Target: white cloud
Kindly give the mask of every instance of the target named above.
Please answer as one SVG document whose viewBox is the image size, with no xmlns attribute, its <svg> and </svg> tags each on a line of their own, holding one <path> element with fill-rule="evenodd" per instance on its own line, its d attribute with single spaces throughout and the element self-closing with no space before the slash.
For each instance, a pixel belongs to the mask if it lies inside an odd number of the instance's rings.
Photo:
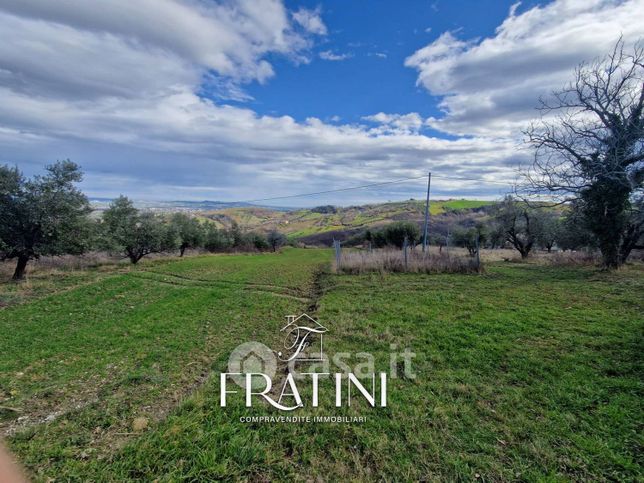
<svg viewBox="0 0 644 483">
<path fill-rule="evenodd" d="M 276 53 L 298 59 L 309 45 L 309 40 L 294 30 L 284 5 L 279 0 L 241 0 L 233 2 L 198 3 L 188 0 L 113 0 L 102 2 L 100 6 L 83 0 L 71 0 L 53 3 L 47 0 L 0 0 L 0 29 L 3 33 L 3 41 L 0 45 L 0 61 L 3 85 L 11 84 L 17 89 L 32 89 L 39 93 L 53 91 L 76 96 L 133 95 L 171 89 L 178 85 L 199 85 L 202 76 L 209 72 L 227 79 L 238 86 L 251 81 L 264 82 L 274 75 L 273 67 L 262 57 L 269 53 Z"/>
<path fill-rule="evenodd" d="M 307 31 L 313 34 L 320 35 L 327 35 L 327 28 L 321 18 L 320 12 L 320 8 L 312 10 L 301 8 L 292 14 L 294 20 Z"/>
<path fill-rule="evenodd" d="M 259 116 L 250 109 L 218 105 L 189 91 L 179 91 L 154 99 L 108 98 L 92 102 L 33 97 L 0 87 L 0 127 L 0 136 L 7 162 L 24 159 L 38 170 L 44 162 L 68 157 L 82 164 L 87 172 L 86 191 L 95 196 L 115 196 L 122 192 L 131 196 L 164 199 L 252 199 L 296 192 L 321 190 L 422 174 L 430 168 L 436 173 L 506 177 L 512 172 L 513 146 L 478 138 L 451 141 L 427 137 L 416 133 L 421 117 L 417 115 L 374 115 L 375 126 L 327 124 L 313 117 L 300 124 L 290 117 Z M 346 193 L 358 197 L 327 200 L 336 203 L 382 199 L 383 193 Z M 387 196 L 407 198 L 422 186 L 403 185 Z M 498 186 L 471 185 L 477 195 L 488 193 L 498 196 Z M 468 184 L 459 183 L 460 191 L 455 187 L 454 195 L 467 194 Z M 299 200 L 289 200 L 288 205 L 298 204 Z"/>
<path fill-rule="evenodd" d="M 388 114 L 382 112 L 372 115 L 363 117 L 364 120 L 381 125 L 377 129 L 384 133 L 418 133 L 424 124 L 422 117 L 418 113 L 398 114 Z"/>
<path fill-rule="evenodd" d="M 352 57 L 352 54 L 348 53 L 341 54 L 337 54 L 330 50 L 326 50 L 319 53 L 319 57 L 324 60 L 333 61 L 341 61 L 346 60 Z"/>
<path fill-rule="evenodd" d="M 249 82 L 267 82 L 276 72 L 268 60 L 277 54 L 302 62 L 312 47 L 312 35 L 327 32 L 314 20 L 320 11 L 290 12 L 277 0 L 227 0 L 203 2 L 196 0 L 105 0 L 100 6 L 80 0 L 53 3 L 45 0 L 0 1 L 0 146 L 0 162 L 16 163 L 30 174 L 41 169 L 44 163 L 68 157 L 80 163 L 88 174 L 83 187 L 92 195 L 114 196 L 121 192 L 136 197 L 167 199 L 250 199 L 306 191 L 314 191 L 424 174 L 429 168 L 433 173 L 512 181 L 516 161 L 530 155 L 516 150 L 514 139 L 471 129 L 476 120 L 464 125 L 476 135 L 454 140 L 440 139 L 421 134 L 429 122 L 416 113 L 377 113 L 356 124 L 326 123 L 314 117 L 300 123 L 290 117 L 261 116 L 250 109 L 224 105 L 202 96 L 203 90 L 217 90 L 223 98 L 242 100 L 249 98 L 242 88 Z M 451 111 L 443 121 L 429 120 L 445 130 L 462 122 L 455 114 L 475 107 L 473 96 L 478 81 L 484 94 L 494 90 L 494 82 L 476 78 L 478 72 L 469 62 L 468 52 L 482 45 L 459 40 L 450 33 L 415 57 L 418 70 L 434 69 L 435 61 L 447 69 L 422 78 L 421 83 L 447 97 L 445 108 Z M 424 192 L 422 184 L 393 186 L 390 191 L 347 193 L 347 197 L 319 200 L 334 203 L 403 198 Z M 436 181 L 437 196 L 498 195 L 502 187 L 473 183 Z M 511 110 L 494 121 L 514 123 Z M 489 116 L 486 102 L 481 102 L 482 115 Z M 517 94 L 506 82 L 503 87 L 510 94 Z M 504 66 L 488 52 L 498 69 Z M 530 75 L 543 79 L 537 68 Z"/>
<path fill-rule="evenodd" d="M 441 106 L 447 115 L 431 122 L 435 128 L 456 134 L 512 135 L 536 115 L 535 109 L 539 97 L 561 87 L 570 80 L 573 70 L 580 62 L 604 55 L 610 50 L 621 34 L 628 44 L 644 36 L 644 23 L 635 19 L 644 18 L 644 2 L 637 0 L 618 1 L 608 0 L 558 0 L 543 6 L 537 6 L 519 14 L 516 3 L 510 10 L 509 15 L 492 36 L 484 39 L 461 40 L 449 32 L 445 32 L 436 40 L 407 58 L 405 64 L 418 70 L 418 83 L 435 95 L 444 96 Z"/>
</svg>

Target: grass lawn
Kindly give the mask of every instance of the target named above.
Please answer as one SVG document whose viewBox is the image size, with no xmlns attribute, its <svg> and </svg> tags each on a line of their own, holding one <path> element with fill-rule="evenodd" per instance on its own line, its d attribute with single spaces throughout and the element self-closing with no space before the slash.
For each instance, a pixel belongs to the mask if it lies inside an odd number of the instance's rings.
<svg viewBox="0 0 644 483">
<path fill-rule="evenodd" d="M 331 259 L 331 251 L 288 249 L 281 254 L 192 257 L 184 260 L 152 262 L 129 272 L 105 276 L 53 295 L 36 297 L 0 311 L 0 405 L 20 410 L 0 410 L 0 430 L 8 434 L 8 443 L 36 480 L 220 479 L 301 480 L 635 480 L 644 478 L 641 466 L 644 326 L 641 298 L 644 270 L 636 265 L 612 274 L 589 268 L 558 268 L 522 263 L 491 263 L 485 275 L 332 275 L 318 272 Z M 289 424 L 240 423 L 240 415 L 284 415 L 264 404 L 248 409 L 232 394 L 227 408 L 219 408 L 219 372 L 225 372 L 229 352 L 240 343 L 255 340 L 277 348 L 284 315 L 308 309 L 314 303 L 319 320 L 330 329 L 325 340 L 326 354 L 368 352 L 374 356 L 377 371 L 388 371 L 390 351 L 413 350 L 415 378 L 390 378 L 387 408 L 369 408 L 358 400 L 349 407 L 334 408 L 327 390 L 321 389 L 320 408 L 301 408 L 296 415 L 366 415 L 366 422 Z M 147 427 L 131 428 L 136 417 L 146 418 Z M 306 404 L 309 385 L 302 387 Z"/>
</svg>

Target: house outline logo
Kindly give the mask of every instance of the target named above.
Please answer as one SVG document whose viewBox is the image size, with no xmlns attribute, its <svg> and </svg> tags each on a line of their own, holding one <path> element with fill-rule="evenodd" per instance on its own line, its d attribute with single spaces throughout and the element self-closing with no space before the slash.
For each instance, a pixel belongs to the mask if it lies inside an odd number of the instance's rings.
<svg viewBox="0 0 644 483">
<path fill-rule="evenodd" d="M 272 377 L 276 374 L 277 368 L 277 362 L 274 353 L 270 348 L 263 344 L 258 342 L 252 341 L 237 346 L 230 355 L 228 363 L 228 372 L 235 375 L 231 377 L 237 385 L 244 388 L 245 380 L 243 375 L 247 373 L 255 373 L 259 372 L 267 374 Z M 253 381 L 253 386 L 257 385 L 257 381 Z"/>
<path fill-rule="evenodd" d="M 286 315 L 287 323 L 279 332 L 287 332 L 284 341 L 284 347 L 285 351 L 293 351 L 291 355 L 286 357 L 284 351 L 278 351 L 277 356 L 283 362 L 318 362 L 324 360 L 323 345 L 323 338 L 328 329 L 306 313 L 302 313 L 300 316 L 290 315 Z M 317 346 L 316 337 L 319 341 L 319 352 L 316 357 L 305 349 L 312 347 L 315 342 L 317 348 Z"/>
</svg>

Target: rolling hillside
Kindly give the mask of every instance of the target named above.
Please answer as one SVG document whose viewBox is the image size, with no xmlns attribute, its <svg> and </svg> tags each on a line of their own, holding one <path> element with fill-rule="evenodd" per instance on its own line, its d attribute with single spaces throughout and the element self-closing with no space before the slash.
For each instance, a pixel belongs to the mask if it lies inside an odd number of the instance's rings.
<svg viewBox="0 0 644 483">
<path fill-rule="evenodd" d="M 424 216 L 424 201 L 418 200 L 346 207 L 323 206 L 310 209 L 302 209 L 290 211 L 279 211 L 263 207 L 239 207 L 203 212 L 201 216 L 213 221 L 219 226 L 228 228 L 235 222 L 244 230 L 252 230 L 267 231 L 275 229 L 294 239 L 301 239 L 306 242 L 324 242 L 333 237 L 342 239 L 363 229 L 381 226 L 390 222 L 403 220 L 421 223 Z M 485 216 L 486 208 L 495 203 L 488 201 L 458 199 L 460 200 L 442 200 L 432 201 L 430 211 L 432 218 L 432 223 L 439 231 L 443 231 L 443 225 L 454 222 Z"/>
</svg>

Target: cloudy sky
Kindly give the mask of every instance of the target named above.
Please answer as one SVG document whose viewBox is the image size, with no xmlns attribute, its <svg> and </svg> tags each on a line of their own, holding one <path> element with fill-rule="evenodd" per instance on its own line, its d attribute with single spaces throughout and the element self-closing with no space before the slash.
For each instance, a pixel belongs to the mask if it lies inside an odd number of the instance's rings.
<svg viewBox="0 0 644 483">
<path fill-rule="evenodd" d="M 112 197 L 121 193 L 140 200 L 248 200 L 340 188 L 424 175 L 430 169 L 435 176 L 432 189 L 437 197 L 498 198 L 516 175 L 517 164 L 528 161 L 531 153 L 521 145 L 521 129 L 536 115 L 537 98 L 566 83 L 577 64 L 607 53 L 621 34 L 628 44 L 644 36 L 644 1 L 566 0 L 514 3 L 502 1 L 454 0 L 327 0 L 321 1 L 239 0 L 0 0 L 0 162 L 19 166 L 27 175 L 39 172 L 44 164 L 66 157 L 80 164 L 86 173 L 83 189 L 92 197 Z M 341 204 L 423 197 L 423 181 L 323 196 L 275 201 L 277 205 Z M 461 181 L 449 178 L 476 178 L 484 181 Z"/>
</svg>

